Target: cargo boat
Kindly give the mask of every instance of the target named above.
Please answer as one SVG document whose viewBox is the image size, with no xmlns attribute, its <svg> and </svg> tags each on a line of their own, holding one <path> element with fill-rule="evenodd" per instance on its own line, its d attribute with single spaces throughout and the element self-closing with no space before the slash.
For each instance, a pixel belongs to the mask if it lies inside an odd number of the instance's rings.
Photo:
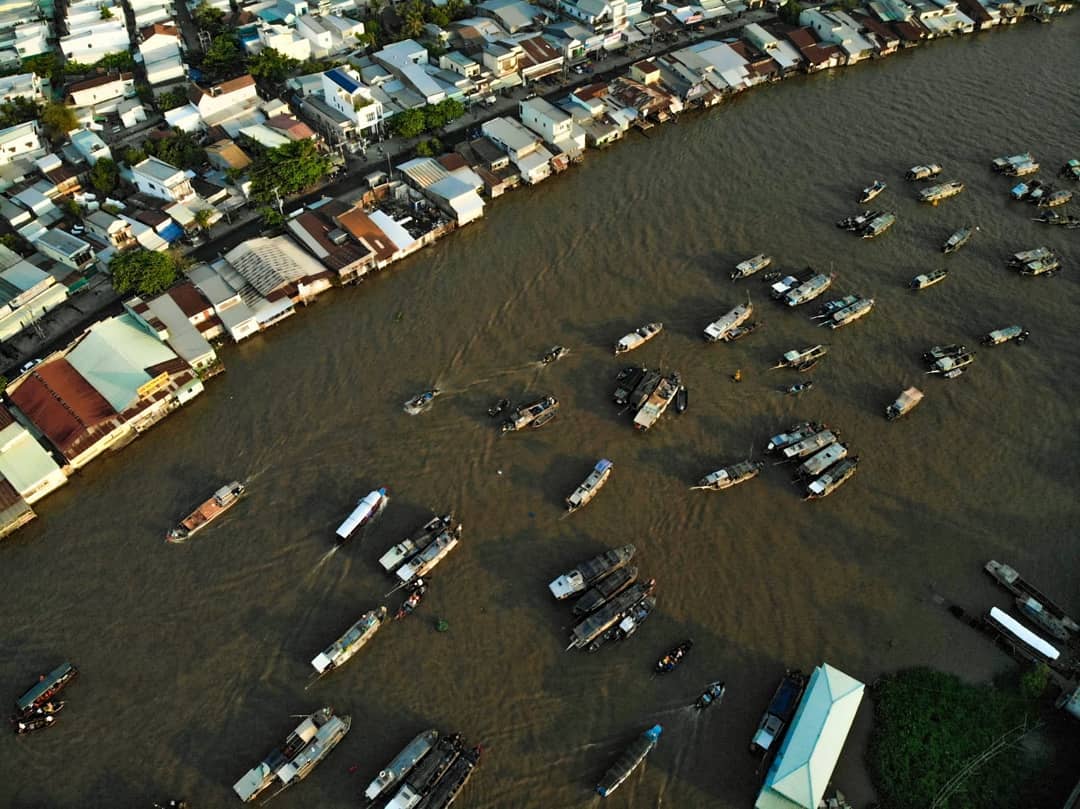
<svg viewBox="0 0 1080 809">
<path fill-rule="evenodd" d="M 990 559 L 984 566 L 985 571 L 1003 587 L 1015 596 L 1033 598 L 1040 604 L 1047 613 L 1060 620 L 1067 629 L 1072 632 L 1080 632 L 1080 624 L 1066 614 L 1064 610 L 1047 596 L 1021 577 L 1013 567 Z"/>
<path fill-rule="evenodd" d="M 959 181 L 951 181 L 949 182 L 924 188 L 919 191 L 919 200 L 930 204 L 936 206 L 939 202 L 957 195 L 961 193 L 965 188 L 964 183 Z"/>
<path fill-rule="evenodd" d="M 608 629 L 615 625 L 624 615 L 626 611 L 645 598 L 652 594 L 655 588 L 655 578 L 644 582 L 637 582 L 610 600 L 589 616 L 572 628 L 570 635 L 570 642 L 566 649 L 585 648 Z"/>
<path fill-rule="evenodd" d="M 653 322 L 645 325 L 626 335 L 617 342 L 614 347 L 614 354 L 618 355 L 636 349 L 650 340 L 661 332 L 664 325 L 660 322 Z"/>
<path fill-rule="evenodd" d="M 626 565 L 634 555 L 636 549 L 632 543 L 607 551 L 580 564 L 573 569 L 561 575 L 548 584 L 549 589 L 556 600 L 563 600 L 583 591 L 606 575 Z"/>
<path fill-rule="evenodd" d="M 426 548 L 440 534 L 448 530 L 461 534 L 461 525 L 453 526 L 453 513 L 439 517 L 435 517 L 411 535 L 394 546 L 380 557 L 379 562 L 383 569 L 388 573 L 392 573 L 412 555 Z"/>
<path fill-rule="evenodd" d="M 806 457 L 824 448 L 838 440 L 836 434 L 831 430 L 826 429 L 816 432 L 797 442 L 784 447 L 781 452 L 785 460 L 794 460 Z"/>
<path fill-rule="evenodd" d="M 795 479 L 808 479 L 817 477 L 832 465 L 847 457 L 848 451 L 847 444 L 837 442 L 830 445 L 812 455 L 795 470 Z"/>
<path fill-rule="evenodd" d="M 360 500 L 356 507 L 335 531 L 336 540 L 338 544 L 344 543 L 352 537 L 356 531 L 376 518 L 388 502 L 387 488 L 380 488 L 371 492 Z"/>
<path fill-rule="evenodd" d="M 994 330 L 986 334 L 982 339 L 982 343 L 988 345 L 999 345 L 1011 341 L 1023 343 L 1031 333 L 1021 326 L 1015 325 L 1004 328 Z"/>
<path fill-rule="evenodd" d="M 656 605 L 656 597 L 648 596 L 637 603 L 624 613 L 620 621 L 591 642 L 587 648 L 588 652 L 594 652 L 607 643 L 624 640 L 631 636 L 652 613 Z"/>
<path fill-rule="evenodd" d="M 1034 626 L 1049 633 L 1056 639 L 1067 642 L 1070 638 L 1069 630 L 1061 620 L 1048 613 L 1040 602 L 1030 596 L 1017 596 L 1015 600 L 1016 607 L 1021 616 Z"/>
<path fill-rule="evenodd" d="M 1032 276 L 1051 275 L 1060 269 L 1061 264 L 1059 259 L 1056 255 L 1051 257 L 1034 260 L 1018 268 L 1019 274 Z"/>
<path fill-rule="evenodd" d="M 458 531 L 444 531 L 437 535 L 427 547 L 413 555 L 405 564 L 398 568 L 395 574 L 401 586 L 409 585 L 417 579 L 426 575 L 460 543 L 460 526 Z"/>
<path fill-rule="evenodd" d="M 1044 246 L 1040 246 L 1032 249 L 1017 252 L 1011 255 L 1008 262 L 1009 266 L 1015 268 L 1020 268 L 1032 262 L 1042 259 L 1050 258 L 1056 254 L 1048 247 Z"/>
<path fill-rule="evenodd" d="M 369 802 L 374 801 L 383 793 L 399 782 L 434 746 L 439 738 L 437 730 L 431 729 L 419 734 L 403 748 L 385 768 L 381 770 L 364 792 L 364 796 Z"/>
<path fill-rule="evenodd" d="M 819 297 L 830 287 L 835 277 L 834 273 L 827 274 L 821 273 L 812 277 L 788 292 L 784 297 L 784 301 L 787 306 L 792 308 Z"/>
<path fill-rule="evenodd" d="M 599 580 L 576 601 L 572 608 L 573 617 L 582 618 L 600 607 L 609 600 L 635 582 L 639 572 L 637 566 L 621 567 Z"/>
<path fill-rule="evenodd" d="M 889 230 L 895 223 L 897 218 L 895 214 L 890 212 L 886 212 L 874 218 L 861 228 L 858 232 L 862 239 L 873 239 Z"/>
<path fill-rule="evenodd" d="M 374 635 L 387 619 L 387 609 L 384 605 L 369 611 L 347 629 L 345 633 L 332 644 L 316 656 L 311 663 L 320 677 L 340 667 L 350 660 Z"/>
<path fill-rule="evenodd" d="M 433 787 L 422 803 L 420 809 L 446 809 L 451 806 L 464 787 L 479 763 L 482 752 L 481 746 L 476 746 L 469 750 L 463 751 Z"/>
<path fill-rule="evenodd" d="M 867 210 L 855 215 L 849 216 L 836 222 L 837 227 L 850 231 L 859 231 L 870 221 L 884 213 L 884 211 L 878 210 Z"/>
<path fill-rule="evenodd" d="M 870 202 L 884 191 L 887 187 L 886 183 L 881 180 L 875 180 L 871 185 L 864 188 L 857 200 L 859 204 L 864 204 Z"/>
<path fill-rule="evenodd" d="M 725 340 L 732 331 L 747 321 L 753 314 L 753 306 L 748 296 L 747 304 L 740 304 L 715 321 L 708 324 L 704 330 L 705 339 L 709 342 L 714 342 Z"/>
<path fill-rule="evenodd" d="M 828 346 L 819 344 L 802 349 L 791 350 L 782 355 L 779 361 L 772 369 L 790 367 L 801 372 L 810 371 L 828 352 Z"/>
<path fill-rule="evenodd" d="M 948 269 L 941 268 L 927 273 L 915 276 L 910 282 L 909 287 L 914 290 L 922 290 L 941 282 L 948 276 Z"/>
<path fill-rule="evenodd" d="M 664 413 L 675 397 L 681 387 L 681 379 L 676 371 L 661 379 L 655 390 L 651 393 L 635 415 L 633 424 L 636 430 L 644 432 L 651 428 Z"/>
<path fill-rule="evenodd" d="M 783 432 L 771 437 L 766 447 L 766 452 L 778 452 L 783 449 L 799 442 L 825 429 L 824 425 L 810 422 L 801 422 L 793 425 Z"/>
<path fill-rule="evenodd" d="M 167 533 L 166 540 L 172 543 L 181 543 L 211 523 L 235 505 L 245 495 L 246 490 L 243 484 L 236 480 L 216 490 L 210 498 L 199 506 L 189 515 Z"/>
<path fill-rule="evenodd" d="M 1030 152 L 1010 156 L 995 158 L 992 162 L 991 166 L 994 171 L 1009 176 L 1024 176 L 1038 171 L 1039 165 L 1034 159 Z"/>
<path fill-rule="evenodd" d="M 848 295 L 838 299 L 831 300 L 822 305 L 815 314 L 810 317 L 814 320 L 828 318 L 834 313 L 855 303 L 860 299 L 855 295 Z"/>
<path fill-rule="evenodd" d="M 974 352 L 965 352 L 959 354 L 943 357 L 934 361 L 926 374 L 940 374 L 947 378 L 954 378 L 962 374 L 964 369 L 974 361 Z"/>
<path fill-rule="evenodd" d="M 765 254 L 759 254 L 751 258 L 738 263 L 730 276 L 731 280 L 739 280 L 750 276 L 770 266 L 772 262 L 772 257 Z"/>
<path fill-rule="evenodd" d="M 79 675 L 79 671 L 72 663 L 64 662 L 46 675 L 42 675 L 37 683 L 15 701 L 15 709 L 18 714 L 27 714 L 43 706 L 59 693 Z"/>
<path fill-rule="evenodd" d="M 613 395 L 613 402 L 620 406 L 625 406 L 630 396 L 643 379 L 648 369 L 635 366 L 629 366 L 619 371 L 616 377 L 616 388 Z"/>
<path fill-rule="evenodd" d="M 704 489 L 716 491 L 723 490 L 748 481 L 758 476 L 764 464 L 760 462 L 753 461 L 748 459 L 720 469 L 710 473 L 701 479 L 692 489 L 700 490 Z"/>
<path fill-rule="evenodd" d="M 789 723 L 793 718 L 801 700 L 806 684 L 806 677 L 799 670 L 788 670 L 773 695 L 750 744 L 750 752 L 755 753 L 765 753 L 778 748 Z"/>
<path fill-rule="evenodd" d="M 976 226 L 967 226 L 958 230 L 951 234 L 941 248 L 944 254 L 949 254 L 958 250 L 967 244 L 978 229 Z"/>
<path fill-rule="evenodd" d="M 282 746 L 272 752 L 234 784 L 233 789 L 243 802 L 251 802 L 272 785 L 278 782 L 280 791 L 304 779 L 333 749 L 345 736 L 351 725 L 351 716 L 335 716 L 332 708 L 326 707 L 306 717 L 287 738 Z"/>
<path fill-rule="evenodd" d="M 962 344 L 948 344 L 935 346 L 928 351 L 923 353 L 922 357 L 925 362 L 932 364 L 938 360 L 947 357 L 953 357 L 961 355 L 968 351 L 967 347 Z"/>
<path fill-rule="evenodd" d="M 924 180 L 933 178 L 941 174 L 943 170 L 942 166 L 935 164 L 930 164 L 926 165 L 921 165 L 913 167 L 906 172 L 905 179 L 912 181 Z"/>
<path fill-rule="evenodd" d="M 559 403 L 555 396 L 547 396 L 539 400 L 516 409 L 503 423 L 501 427 L 502 432 L 518 431 L 527 427 L 532 428 L 538 428 L 552 420 L 557 414 Z"/>
<path fill-rule="evenodd" d="M 821 325 L 825 325 L 834 330 L 842 327 L 857 320 L 870 313 L 874 306 L 875 300 L 871 298 L 862 298 L 849 306 L 835 312 Z"/>
<path fill-rule="evenodd" d="M 419 804 L 456 760 L 463 750 L 463 740 L 460 733 L 441 737 L 431 751 L 423 757 L 406 777 L 404 782 L 392 799 L 387 803 L 385 809 L 411 809 Z"/>
<path fill-rule="evenodd" d="M 904 415 L 909 412 L 922 401 L 924 394 L 918 389 L 914 387 L 910 387 L 902 391 L 895 401 L 886 408 L 886 416 L 888 420 L 892 421 Z"/>
<path fill-rule="evenodd" d="M 858 456 L 851 456 L 837 463 L 807 485 L 805 499 L 809 500 L 824 498 L 831 494 L 851 478 L 856 471 L 859 460 Z"/>
<path fill-rule="evenodd" d="M 647 755 L 657 744 L 662 732 L 662 726 L 655 725 L 639 736 L 618 758 L 601 779 L 596 788 L 597 793 L 602 797 L 607 797 L 617 789 L 644 760 Z"/>
<path fill-rule="evenodd" d="M 571 513 L 588 504 L 605 484 L 609 478 L 613 469 L 612 461 L 605 459 L 600 459 L 583 483 L 579 485 L 571 495 L 565 499 L 567 511 Z"/>
</svg>

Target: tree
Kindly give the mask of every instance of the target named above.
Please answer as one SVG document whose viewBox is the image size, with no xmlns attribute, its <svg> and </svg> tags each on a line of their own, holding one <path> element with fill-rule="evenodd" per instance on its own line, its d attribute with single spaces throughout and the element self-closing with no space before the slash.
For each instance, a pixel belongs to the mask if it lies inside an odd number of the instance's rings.
<svg viewBox="0 0 1080 809">
<path fill-rule="evenodd" d="M 446 4 L 445 9 L 450 16 L 452 20 L 459 20 L 470 15 L 470 9 L 468 3 L 463 0 L 449 0 Z"/>
<path fill-rule="evenodd" d="M 223 33 L 214 37 L 203 58 L 201 66 L 204 72 L 218 79 L 237 75 L 243 70 L 244 62 L 244 53 L 239 40 L 234 33 Z"/>
<path fill-rule="evenodd" d="M 114 15 L 108 6 L 102 5 L 100 8 L 100 19 L 105 20 L 113 19 Z"/>
<path fill-rule="evenodd" d="M 403 20 L 401 31 L 402 36 L 406 38 L 416 38 L 423 34 L 425 21 L 425 5 L 422 0 L 411 0 L 405 7 L 402 14 Z"/>
<path fill-rule="evenodd" d="M 329 175 L 334 167 L 330 158 L 319 152 L 313 140 L 297 140 L 267 151 L 257 158 L 250 169 L 250 175 L 252 179 L 251 196 L 254 200 L 265 205 L 280 206 L 280 200 L 287 195 L 302 191 L 317 184 Z"/>
<path fill-rule="evenodd" d="M 799 25 L 799 18 L 804 8 L 795 0 L 788 0 L 780 9 L 779 15 L 783 21 L 791 25 Z"/>
<path fill-rule="evenodd" d="M 133 56 L 130 52 L 125 50 L 113 53 L 107 54 L 91 67 L 95 69 L 104 69 L 106 72 L 112 70 L 130 71 L 134 69 L 135 64 Z"/>
<path fill-rule="evenodd" d="M 51 78 L 55 75 L 62 74 L 62 64 L 57 54 L 51 52 L 27 57 L 22 60 L 22 66 L 24 70 L 34 73 L 43 78 Z"/>
<path fill-rule="evenodd" d="M 423 108 L 424 116 L 428 130 L 434 130 L 442 127 L 465 114 L 465 108 L 461 101 L 449 98 L 434 105 L 429 105 Z"/>
<path fill-rule="evenodd" d="M 123 161 L 130 166 L 134 166 L 146 159 L 148 155 L 144 150 L 130 147 L 124 150 Z"/>
<path fill-rule="evenodd" d="M 447 10 L 434 5 L 428 5 L 425 10 L 425 19 L 429 22 L 442 27 L 448 26 L 451 21 L 451 16 Z"/>
<path fill-rule="evenodd" d="M 198 26 L 212 35 L 216 35 L 220 33 L 224 30 L 224 23 L 225 13 L 219 9 L 212 6 L 206 0 L 202 0 L 192 13 L 193 19 Z"/>
<path fill-rule="evenodd" d="M 287 56 L 272 48 L 265 48 L 258 54 L 250 59 L 248 65 L 248 72 L 257 79 L 272 84 L 278 84 L 284 81 L 300 64 L 299 60 Z"/>
<path fill-rule="evenodd" d="M 426 131 L 427 125 L 424 111 L 420 109 L 406 109 L 392 116 L 388 122 L 388 127 L 394 136 L 409 138 L 417 136 Z"/>
<path fill-rule="evenodd" d="M 46 134 L 53 143 L 58 144 L 66 137 L 67 133 L 79 127 L 79 121 L 73 109 L 61 103 L 49 103 L 43 108 L 40 119 Z"/>
<path fill-rule="evenodd" d="M 39 118 L 40 110 L 36 103 L 23 97 L 16 96 L 10 100 L 0 104 L 0 128 L 6 128 Z"/>
<path fill-rule="evenodd" d="M 156 139 L 148 139 L 144 144 L 144 149 L 147 154 L 152 155 L 169 164 L 182 169 L 197 169 L 207 161 L 205 151 L 198 143 L 193 135 L 175 127 L 167 137 Z"/>
<path fill-rule="evenodd" d="M 100 157 L 91 169 L 89 177 L 90 183 L 97 192 L 103 195 L 110 195 L 119 183 L 119 171 L 114 161 L 108 158 Z"/>
<path fill-rule="evenodd" d="M 203 208 L 194 212 L 194 222 L 199 229 L 208 232 L 211 226 L 211 220 L 214 212 L 208 208 Z"/>
<path fill-rule="evenodd" d="M 174 89 L 163 92 L 156 97 L 156 103 L 159 109 L 163 112 L 183 106 L 188 103 L 187 97 L 182 89 Z"/>
<path fill-rule="evenodd" d="M 433 138 L 420 142 L 416 149 L 416 155 L 423 157 L 434 157 L 440 155 L 444 151 L 444 147 L 441 141 L 437 138 Z"/>
<path fill-rule="evenodd" d="M 172 252 L 160 252 L 136 249 L 127 252 L 115 254 L 109 265 L 114 289 L 121 295 L 134 292 L 142 296 L 151 296 L 159 294 L 169 288 L 179 277 L 183 267 L 183 263 L 179 255 Z"/>
</svg>

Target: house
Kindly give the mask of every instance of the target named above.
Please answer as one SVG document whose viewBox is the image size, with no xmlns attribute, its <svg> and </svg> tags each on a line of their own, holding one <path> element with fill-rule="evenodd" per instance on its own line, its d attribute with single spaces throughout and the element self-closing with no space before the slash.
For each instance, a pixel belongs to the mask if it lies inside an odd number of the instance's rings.
<svg viewBox="0 0 1080 809">
<path fill-rule="evenodd" d="M 518 39 L 516 43 L 522 50 L 519 66 L 521 76 L 524 81 L 534 81 L 561 71 L 564 60 L 562 53 L 550 42 L 542 36 L 536 35 Z"/>
<path fill-rule="evenodd" d="M 290 143 L 290 139 L 284 135 L 262 124 L 240 127 L 238 134 L 247 138 L 266 149 L 275 149 Z"/>
<path fill-rule="evenodd" d="M 490 17 L 498 22 L 505 31 L 512 34 L 528 29 L 534 30 L 545 20 L 547 15 L 537 6 L 522 0 L 485 0 L 476 6 L 477 14 Z"/>
<path fill-rule="evenodd" d="M 281 114 L 269 117 L 265 123 L 266 127 L 284 136 L 290 141 L 311 139 L 317 137 L 315 132 L 306 124 L 288 115 Z"/>
<path fill-rule="evenodd" d="M 126 0 L 126 4 L 131 8 L 134 19 L 134 25 L 136 30 L 142 29 L 157 24 L 171 23 L 175 13 L 170 0 Z"/>
<path fill-rule="evenodd" d="M 960 10 L 956 0 L 943 0 L 939 3 L 933 3 L 928 0 L 909 0 L 909 4 L 914 9 L 915 17 L 922 26 L 927 29 L 930 38 L 956 34 L 966 34 L 974 31 L 975 23 L 973 19 Z"/>
<path fill-rule="evenodd" d="M 802 27 L 792 29 L 785 32 L 785 36 L 799 51 L 805 61 L 805 70 L 809 73 L 840 66 L 845 56 L 838 46 L 820 42 L 809 28 Z"/>
<path fill-rule="evenodd" d="M 860 704 L 865 688 L 864 684 L 826 663 L 814 670 L 794 717 L 766 775 L 764 784 L 754 804 L 755 809 L 815 809 L 819 807 Z"/>
<path fill-rule="evenodd" d="M 343 284 L 357 280 L 376 267 L 377 258 L 375 249 L 351 234 L 336 221 L 336 217 L 349 211 L 351 207 L 337 200 L 325 198 L 301 213 L 289 219 L 287 227 L 294 239 L 337 276 Z"/>
<path fill-rule="evenodd" d="M 795 71 L 802 67 L 804 60 L 796 47 L 789 42 L 771 33 L 757 23 L 752 23 L 742 28 L 742 35 L 745 40 L 775 61 L 779 67 L 780 73 L 785 75 Z"/>
<path fill-rule="evenodd" d="M 194 198 L 195 194 L 191 184 L 185 172 L 155 157 L 150 156 L 132 167 L 132 182 L 140 192 L 162 199 L 178 202 L 185 202 Z"/>
<path fill-rule="evenodd" d="M 207 160 L 213 168 L 223 171 L 235 170 L 239 171 L 251 165 L 252 160 L 232 139 L 222 139 L 206 147 Z"/>
<path fill-rule="evenodd" d="M 432 77 L 425 68 L 429 62 L 427 49 L 413 40 L 409 39 L 390 44 L 371 55 L 374 62 L 384 67 L 420 97 L 424 104 L 435 104 L 447 99 L 446 88 Z"/>
<path fill-rule="evenodd" d="M 365 30 L 363 22 L 331 14 L 324 14 L 317 16 L 307 14 L 296 18 L 296 31 L 310 42 L 312 57 L 323 58 L 345 52 L 354 49 Z"/>
<path fill-rule="evenodd" d="M 182 59 L 182 39 L 177 27 L 159 22 L 141 29 L 138 49 L 143 61 L 149 83 L 154 86 L 182 79 L 186 76 L 186 68 Z"/>
<path fill-rule="evenodd" d="M 250 115 L 260 102 L 254 79 L 250 74 L 245 74 L 240 77 L 205 88 L 194 84 L 189 87 L 188 97 L 206 127 L 219 125 L 237 118 Z"/>
<path fill-rule="evenodd" d="M 472 80 L 481 79 L 483 70 L 480 64 L 459 51 L 453 50 L 439 56 L 439 67 L 443 70 L 455 73 Z"/>
<path fill-rule="evenodd" d="M 32 241 L 36 249 L 44 255 L 76 270 L 85 271 L 91 268 L 96 256 L 94 249 L 89 243 L 67 232 L 54 228 L 48 228 Z"/>
<path fill-rule="evenodd" d="M 54 447 L 70 469 L 79 469 L 112 447 L 121 446 L 203 391 L 202 383 L 187 364 L 164 344 L 145 332 L 136 319 L 126 314 L 96 322 L 68 347 L 50 357 L 7 387 L 8 398 L 23 416 Z"/>
<path fill-rule="evenodd" d="M 20 97 L 28 101 L 44 102 L 45 98 L 42 91 L 41 80 L 36 73 L 30 72 L 28 73 L 18 74 L 0 77 L 0 100 L 7 102 Z"/>
<path fill-rule="evenodd" d="M 69 35 L 59 39 L 59 48 L 67 60 L 85 64 L 94 64 L 109 54 L 127 51 L 131 47 L 122 9 L 115 12 L 112 19 L 101 20 L 100 3 L 94 3 L 92 13 L 100 22 L 90 22 L 72 26 L 69 16 Z"/>
<path fill-rule="evenodd" d="M 207 299 L 213 308 L 214 316 L 221 324 L 222 328 L 236 343 L 259 332 L 261 326 L 255 312 L 236 289 L 245 287 L 244 280 L 234 273 L 223 260 L 214 263 L 213 267 L 203 264 L 193 268 L 187 274 L 201 295 Z M 261 300 L 257 293 L 246 296 L 257 306 Z M 227 276 L 235 279 L 236 287 L 229 283 Z"/>
<path fill-rule="evenodd" d="M 352 123 L 354 132 L 362 134 L 375 128 L 383 118 L 383 104 L 374 97 L 371 89 L 362 82 L 360 76 L 354 69 L 343 66 L 326 71 L 323 75 L 323 96 L 326 105 Z"/>
<path fill-rule="evenodd" d="M 6 407 L 0 406 L 0 479 L 14 490 L 27 505 L 33 504 L 67 482 L 67 477 L 46 450 L 38 443 L 24 426 L 15 420 L 11 413 Z"/>
<path fill-rule="evenodd" d="M 14 42 L 14 49 L 21 60 L 29 57 L 49 52 L 51 48 L 49 41 L 53 36 L 48 22 L 38 20 L 17 25 L 13 28 Z"/>
<path fill-rule="evenodd" d="M 0 245 L 0 268 L 0 324 L 0 340 L 7 340 L 31 325 L 47 312 L 63 303 L 68 297 L 68 286 L 56 282 L 54 276 L 25 260 L 5 246 Z"/>
<path fill-rule="evenodd" d="M 132 298 L 123 304 L 125 310 L 142 325 L 146 331 L 168 346 L 182 359 L 195 370 L 200 372 L 211 368 L 218 360 L 215 349 L 198 329 L 189 321 L 188 317 L 171 295 L 166 292 L 148 301 L 138 297 Z"/>
<path fill-rule="evenodd" d="M 613 20 L 613 13 L 612 4 L 605 0 L 558 0 L 557 4 L 558 10 L 567 16 L 583 23 L 594 30 L 601 28 L 606 24 L 610 25 Z M 625 10 L 625 1 L 621 5 Z"/>
<path fill-rule="evenodd" d="M 484 135 L 509 155 L 511 161 L 519 170 L 523 181 L 529 184 L 536 184 L 551 175 L 553 155 L 542 146 L 539 138 L 516 121 L 505 117 L 497 117 L 482 124 L 481 130 Z"/>
<path fill-rule="evenodd" d="M 134 247 L 138 244 L 130 222 L 99 209 L 87 215 L 83 220 L 88 233 L 98 238 L 104 245 L 114 247 L 118 252 Z"/>
<path fill-rule="evenodd" d="M 131 72 L 114 72 L 68 85 L 66 92 L 66 103 L 77 108 L 93 108 L 94 112 L 113 112 L 120 100 L 135 95 L 134 76 Z"/>
<path fill-rule="evenodd" d="M 833 44 L 840 48 L 845 56 L 844 64 L 851 64 L 871 57 L 875 53 L 874 45 L 858 31 L 859 25 L 841 11 L 823 11 L 817 8 L 811 8 L 802 10 L 799 19 L 800 25 L 809 28 L 824 42 Z"/>
<path fill-rule="evenodd" d="M 109 148 L 97 133 L 89 129 L 80 129 L 71 133 L 70 138 L 72 146 L 79 155 L 92 167 L 101 158 L 112 160 L 112 154 Z"/>
<path fill-rule="evenodd" d="M 207 340 L 212 340 L 224 334 L 223 324 L 216 314 L 213 305 L 199 290 L 193 283 L 187 281 L 170 288 L 165 294 L 169 296 L 185 315 L 192 326 L 196 327 Z"/>
<path fill-rule="evenodd" d="M 294 28 L 264 22 L 260 22 L 257 29 L 258 39 L 247 44 L 250 52 L 256 53 L 266 48 L 272 48 L 283 56 L 303 62 L 311 58 L 311 42 Z"/>
<path fill-rule="evenodd" d="M 576 159 L 582 155 L 586 146 L 586 133 L 576 125 L 571 115 L 537 95 L 519 103 L 519 118 L 526 127 L 542 137 L 546 143 L 567 155 L 572 159 Z"/>
<path fill-rule="evenodd" d="M 331 274 L 285 236 L 271 237 L 257 237 L 240 244 L 225 254 L 224 259 L 236 272 L 262 296 L 268 300 L 275 301 L 285 298 L 291 303 L 299 302 L 306 303 L 331 286 Z"/>
<path fill-rule="evenodd" d="M 484 205 L 477 191 L 484 186 L 484 181 L 460 161 L 460 167 L 452 171 L 433 158 L 420 158 L 410 160 L 396 167 L 412 184 L 456 222 L 459 227 L 482 217 Z"/>
<path fill-rule="evenodd" d="M 46 145 L 42 137 L 39 122 L 34 119 L 17 125 L 0 130 L 0 166 L 8 165 L 22 158 L 27 158 L 31 159 L 45 155 L 47 151 Z"/>
<path fill-rule="evenodd" d="M 360 242 L 374 251 L 376 268 L 382 268 L 412 252 L 412 241 L 395 232 L 397 241 L 382 227 L 387 224 L 385 217 L 377 217 L 378 212 L 374 211 L 370 214 L 357 206 L 335 217 L 337 224 Z M 394 231 L 392 219 L 388 230 Z M 402 240 L 407 244 L 401 245 Z"/>
</svg>

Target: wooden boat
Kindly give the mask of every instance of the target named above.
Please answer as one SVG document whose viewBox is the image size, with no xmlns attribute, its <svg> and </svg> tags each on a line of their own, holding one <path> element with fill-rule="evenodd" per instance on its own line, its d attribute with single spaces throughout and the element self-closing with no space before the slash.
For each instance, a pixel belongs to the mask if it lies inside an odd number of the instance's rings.
<svg viewBox="0 0 1080 809">
<path fill-rule="evenodd" d="M 908 413 L 922 401 L 924 394 L 918 389 L 914 387 L 910 387 L 902 391 L 895 401 L 886 408 L 886 416 L 889 421 L 894 420 Z"/>
<path fill-rule="evenodd" d="M 681 662 L 693 646 L 693 639 L 688 639 L 683 641 L 669 651 L 660 658 L 655 665 L 654 671 L 659 674 L 672 672 Z"/>
<path fill-rule="evenodd" d="M 887 185 L 883 180 L 875 180 L 872 184 L 864 188 L 861 193 L 858 200 L 861 205 L 869 202 L 875 198 L 886 189 Z"/>
<path fill-rule="evenodd" d="M 915 276 L 909 283 L 909 287 L 914 290 L 922 290 L 941 282 L 948 276 L 948 269 L 941 268 L 933 271 Z"/>
</svg>

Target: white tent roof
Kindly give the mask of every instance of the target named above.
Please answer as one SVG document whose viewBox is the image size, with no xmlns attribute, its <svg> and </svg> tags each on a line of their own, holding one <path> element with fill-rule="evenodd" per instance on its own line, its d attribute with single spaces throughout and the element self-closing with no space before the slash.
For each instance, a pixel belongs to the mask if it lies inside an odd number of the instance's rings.
<svg viewBox="0 0 1080 809">
<path fill-rule="evenodd" d="M 755 803 L 755 809 L 815 809 L 821 801 L 862 698 L 864 684 L 825 663 L 815 670 L 785 739 L 766 777 L 765 783 Z"/>
</svg>

